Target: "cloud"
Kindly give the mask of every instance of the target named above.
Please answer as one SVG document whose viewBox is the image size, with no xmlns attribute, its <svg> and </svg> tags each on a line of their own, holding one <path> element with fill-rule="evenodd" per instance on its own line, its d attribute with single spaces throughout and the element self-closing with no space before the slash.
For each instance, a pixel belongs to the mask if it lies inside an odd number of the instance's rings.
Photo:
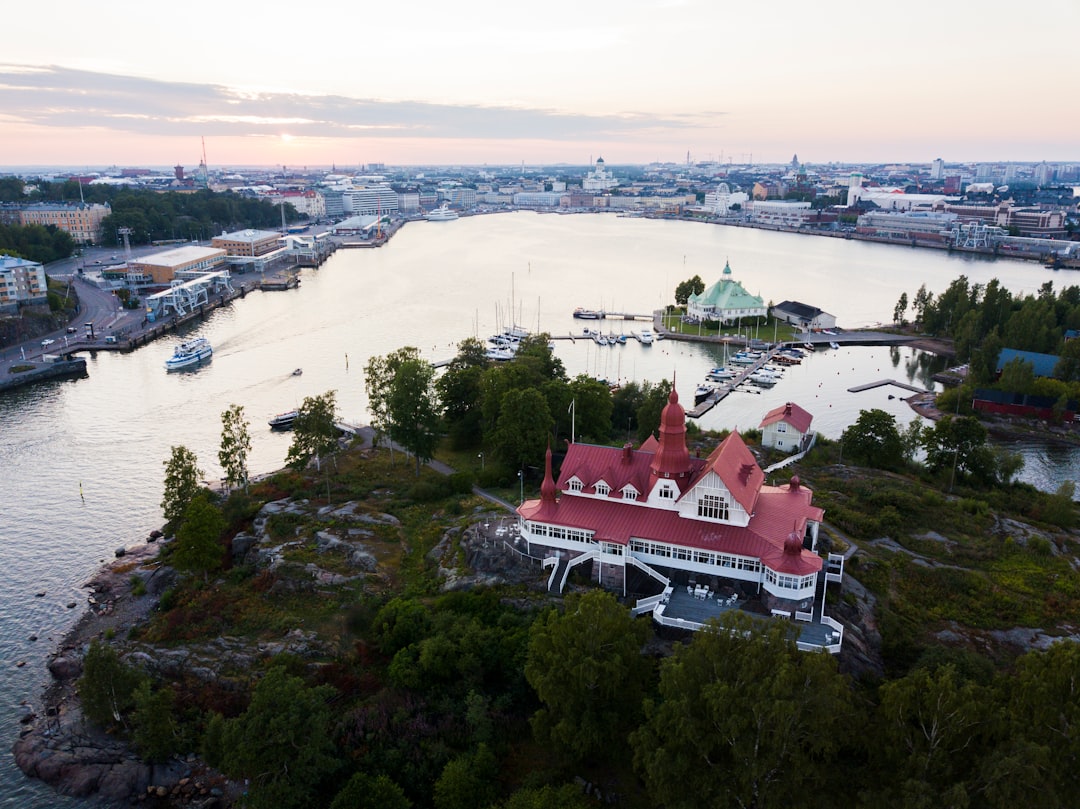
<svg viewBox="0 0 1080 809">
<path fill-rule="evenodd" d="M 252 136 L 278 134 L 287 128 L 291 135 L 315 138 L 354 138 L 373 131 L 384 137 L 447 139 L 598 141 L 656 136 L 658 132 L 677 134 L 714 126 L 718 112 L 704 116 L 664 115 L 636 112 L 614 115 L 572 114 L 556 110 L 506 106 L 456 105 L 325 95 L 247 92 L 224 86 L 166 81 L 52 66 L 0 65 L 0 106 L 11 119 L 33 126 L 51 128 L 90 128 L 144 136 Z"/>
</svg>

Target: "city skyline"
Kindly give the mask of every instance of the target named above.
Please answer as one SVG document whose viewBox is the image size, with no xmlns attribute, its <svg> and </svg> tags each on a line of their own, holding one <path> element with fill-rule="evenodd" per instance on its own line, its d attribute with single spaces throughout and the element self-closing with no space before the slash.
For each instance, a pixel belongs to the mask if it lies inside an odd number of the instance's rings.
<svg viewBox="0 0 1080 809">
<path fill-rule="evenodd" d="M 424 0 L 362 16 L 343 4 L 323 5 L 316 16 L 298 17 L 290 5 L 271 1 L 258 14 L 196 0 L 183 13 L 123 0 L 103 10 L 70 0 L 58 0 L 44 16 L 26 5 L 8 14 L 12 36 L 0 61 L 1 164 L 12 165 L 198 164 L 204 137 L 210 165 L 295 165 L 583 164 L 602 155 L 610 164 L 697 161 L 784 163 L 795 153 L 806 162 L 1052 161 L 1079 161 L 1067 105 L 1080 86 L 1076 73 L 1056 66 L 1044 30 L 1075 30 L 1080 22 L 1080 6 L 1068 0 L 1047 0 L 1036 15 L 1018 18 L 999 0 L 983 4 L 978 11 L 920 0 L 906 4 L 902 20 L 891 9 L 842 0 L 812 7 L 789 0 L 774 0 L 767 12 L 701 0 L 637 0 L 514 6 L 479 0 L 440 5 Z"/>
</svg>

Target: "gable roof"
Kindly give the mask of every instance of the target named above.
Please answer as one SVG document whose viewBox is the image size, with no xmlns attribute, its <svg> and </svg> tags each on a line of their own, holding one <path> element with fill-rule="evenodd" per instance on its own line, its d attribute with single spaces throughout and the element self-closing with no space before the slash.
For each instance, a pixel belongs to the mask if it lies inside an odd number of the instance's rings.
<svg viewBox="0 0 1080 809">
<path fill-rule="evenodd" d="M 779 311 L 790 314 L 803 319 L 811 320 L 824 313 L 822 309 L 796 301 L 787 300 L 773 306 L 773 311 Z"/>
<path fill-rule="evenodd" d="M 768 412 L 761 421 L 759 428 L 764 428 L 772 424 L 782 421 L 790 425 L 799 432 L 804 434 L 808 432 L 812 421 L 812 415 L 796 404 L 789 402 Z"/>
<path fill-rule="evenodd" d="M 1040 377 L 1052 377 L 1059 357 L 1056 355 L 1004 348 L 999 352 L 996 371 L 1000 373 L 1008 362 L 1014 359 L 1019 358 L 1032 364 L 1034 375 Z"/>
</svg>

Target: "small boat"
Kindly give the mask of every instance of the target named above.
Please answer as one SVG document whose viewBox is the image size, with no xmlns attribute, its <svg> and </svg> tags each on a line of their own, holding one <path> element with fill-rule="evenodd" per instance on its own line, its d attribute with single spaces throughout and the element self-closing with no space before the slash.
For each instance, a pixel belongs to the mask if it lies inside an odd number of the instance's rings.
<svg viewBox="0 0 1080 809">
<path fill-rule="evenodd" d="M 651 329 L 645 328 L 635 335 L 641 344 L 646 345 L 650 345 L 654 342 L 655 336 Z"/>
<path fill-rule="evenodd" d="M 165 367 L 167 371 L 179 370 L 195 366 L 211 358 L 213 351 L 212 347 L 207 339 L 202 336 L 182 343 L 174 349 L 173 355 L 165 361 Z"/>
<path fill-rule="evenodd" d="M 735 372 L 725 367 L 715 367 L 708 372 L 706 376 L 707 379 L 713 381 L 722 381 L 734 378 L 736 374 Z"/>
<path fill-rule="evenodd" d="M 606 316 L 604 311 L 600 310 L 591 310 L 578 307 L 573 311 L 573 317 L 579 319 L 587 319 L 592 320 L 605 319 Z"/>
<path fill-rule="evenodd" d="M 698 385 L 695 390 L 695 405 L 700 404 L 714 394 L 717 388 L 715 385 L 704 383 Z"/>
<path fill-rule="evenodd" d="M 302 368 L 297 368 L 292 372 L 292 376 L 299 376 L 303 374 Z"/>
<path fill-rule="evenodd" d="M 269 420 L 269 425 L 272 430 L 288 430 L 292 428 L 299 414 L 297 410 L 291 410 L 277 415 Z"/>
<path fill-rule="evenodd" d="M 830 341 L 828 346 L 832 349 L 839 349 L 840 347 L 838 343 L 834 341 Z"/>
</svg>

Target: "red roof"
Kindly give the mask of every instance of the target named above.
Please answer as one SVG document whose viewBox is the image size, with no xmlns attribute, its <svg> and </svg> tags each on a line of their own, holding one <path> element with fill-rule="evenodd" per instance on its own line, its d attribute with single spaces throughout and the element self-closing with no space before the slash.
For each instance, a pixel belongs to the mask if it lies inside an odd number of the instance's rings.
<svg viewBox="0 0 1080 809">
<path fill-rule="evenodd" d="M 813 416 L 796 404 L 789 402 L 768 412 L 763 418 L 759 427 L 763 428 L 777 422 L 783 421 L 799 432 L 805 434 L 809 431 Z"/>
<path fill-rule="evenodd" d="M 634 538 L 759 559 L 774 571 L 796 575 L 807 575 L 822 569 L 822 558 L 805 548 L 798 556 L 784 553 L 785 541 L 793 531 L 802 537 L 808 519 L 819 521 L 823 515 L 821 509 L 810 506 L 811 491 L 803 487 L 762 487 L 755 511 L 747 528 L 682 517 L 677 512 L 619 499 L 600 499 L 568 493 L 563 494 L 554 510 L 547 509 L 540 500 L 527 501 L 518 511 L 524 518 L 593 532 L 596 539 L 626 546 Z"/>
</svg>

